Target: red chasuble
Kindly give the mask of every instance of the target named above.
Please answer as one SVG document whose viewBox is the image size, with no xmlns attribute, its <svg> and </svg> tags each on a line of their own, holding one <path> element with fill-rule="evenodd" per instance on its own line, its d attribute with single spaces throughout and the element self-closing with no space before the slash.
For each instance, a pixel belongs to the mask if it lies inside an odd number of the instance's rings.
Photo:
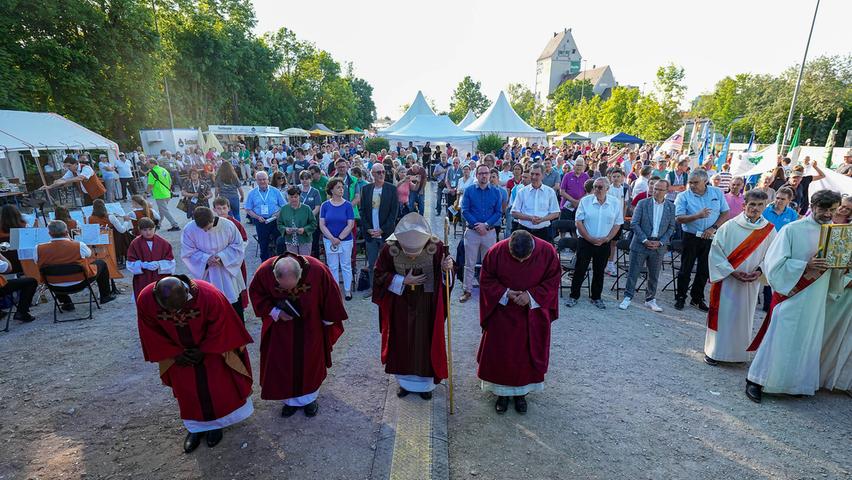
<svg viewBox="0 0 852 480">
<path fill-rule="evenodd" d="M 146 240 L 141 236 L 136 237 L 129 245 L 127 253 L 127 262 L 137 261 L 150 262 L 162 260 L 174 260 L 174 258 L 171 244 L 161 237 L 155 234 L 152 238 L 153 247 L 149 248 Z M 166 276 L 156 271 L 144 270 L 142 274 L 133 276 L 133 283 L 134 297 L 137 298 L 144 287 Z"/>
<path fill-rule="evenodd" d="M 562 271 L 558 256 L 553 245 L 534 237 L 535 246 L 530 258 L 521 262 L 510 255 L 508 239 L 499 242 L 490 249 L 482 261 L 480 281 L 480 323 L 483 331 L 477 358 L 479 363 L 478 377 L 488 382 L 506 386 L 522 386 L 543 382 L 548 368 L 551 324 L 558 316 L 558 294 Z M 507 288 L 512 290 L 527 291 L 540 307 L 534 309 L 519 306 L 510 300 L 505 307 L 499 303 Z"/>
<path fill-rule="evenodd" d="M 243 242 L 247 242 L 248 238 L 247 233 L 243 225 L 232 216 L 228 216 L 228 219 L 236 226 L 240 233 Z M 240 298 L 242 306 L 244 309 L 248 307 L 248 298 L 247 291 L 245 290 L 240 293 Z M 247 269 L 246 264 L 244 259 L 241 266 L 241 269 L 244 282 L 248 286 L 247 275 Z"/>
<path fill-rule="evenodd" d="M 436 242 L 437 252 L 432 257 L 434 277 L 432 292 L 425 292 L 422 286 L 411 292 L 410 286 L 404 286 L 403 295 L 398 295 L 388 290 L 396 272 L 393 259 L 388 244 L 384 246 L 379 254 L 374 271 L 373 302 L 379 306 L 380 330 L 382 337 L 381 360 L 386 366 L 385 371 L 390 374 L 413 375 L 424 377 L 433 377 L 436 384 L 448 377 L 447 360 L 445 341 L 446 300 L 444 276 L 441 266 L 443 258 L 443 242 Z"/>
<path fill-rule="evenodd" d="M 179 276 L 190 288 L 192 299 L 179 312 L 168 312 L 158 306 L 153 294 L 154 284 L 150 284 L 143 289 L 137 299 L 138 325 L 144 358 L 151 362 L 159 362 L 161 379 L 165 385 L 171 387 L 179 405 L 181 418 L 185 420 L 210 421 L 224 417 L 244 405 L 253 390 L 250 362 L 245 346 L 253 341 L 242 322 L 222 293 L 209 283 Z M 198 348 L 205 354 L 201 364 L 183 366 L 175 363 L 174 358 L 190 347 Z"/>
<path fill-rule="evenodd" d="M 249 295 L 256 316 L 262 319 L 260 373 L 261 399 L 278 400 L 297 397 L 317 391 L 327 375 L 327 368 L 332 366 L 331 354 L 333 346 L 344 330 L 342 322 L 348 318 L 344 308 L 339 288 L 327 267 L 313 257 L 286 254 L 268 259 L 256 271 L 249 287 Z M 274 262 L 288 256 L 295 258 L 302 266 L 302 275 L 298 284 L 293 290 L 287 291 L 279 288 L 273 272 Z M 291 321 L 272 320 L 270 312 L 287 300 L 293 308 L 299 312 L 300 317 Z M 326 327 L 323 321 L 332 323 Z"/>
</svg>

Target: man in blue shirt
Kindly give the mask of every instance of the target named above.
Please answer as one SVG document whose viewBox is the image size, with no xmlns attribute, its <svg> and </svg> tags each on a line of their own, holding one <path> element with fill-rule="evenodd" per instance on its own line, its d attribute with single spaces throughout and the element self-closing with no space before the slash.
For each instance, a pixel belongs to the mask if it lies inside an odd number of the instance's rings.
<svg viewBox="0 0 852 480">
<path fill-rule="evenodd" d="M 675 200 L 675 215 L 676 223 L 681 225 L 683 231 L 681 265 L 677 280 L 677 285 L 675 309 L 683 310 L 692 270 L 697 260 L 698 265 L 694 281 L 690 292 L 691 305 L 706 313 L 709 309 L 704 300 L 704 290 L 709 277 L 708 259 L 713 237 L 718 229 L 729 217 L 729 208 L 721 189 L 708 185 L 708 173 L 703 169 L 698 169 L 689 174 L 687 190 L 679 193 Z"/>
<path fill-rule="evenodd" d="M 479 258 L 485 255 L 488 249 L 496 243 L 496 233 L 495 228 L 500 225 L 502 216 L 502 194 L 490 184 L 490 171 L 488 166 L 484 164 L 479 164 L 476 170 L 476 179 L 477 183 L 468 187 L 463 194 L 461 207 L 463 220 L 466 224 L 466 228 L 463 239 L 465 255 L 465 263 L 463 293 L 459 300 L 462 304 L 470 299 L 474 280 L 475 266 Z"/>
<path fill-rule="evenodd" d="M 261 261 L 268 259 L 270 255 L 269 248 L 270 242 L 274 242 L 280 234 L 275 221 L 281 207 L 288 203 L 278 189 L 269 187 L 269 177 L 266 172 L 258 171 L 255 176 L 257 187 L 250 191 L 246 199 L 244 207 L 248 217 L 252 218 L 256 228 L 257 239 L 260 251 Z"/>
<path fill-rule="evenodd" d="M 790 187 L 782 186 L 776 193 L 774 202 L 768 205 L 764 210 L 763 215 L 769 222 L 773 224 L 775 231 L 780 231 L 783 227 L 792 222 L 798 220 L 799 216 L 797 212 L 788 206 L 795 197 L 795 193 Z M 765 285 L 763 289 L 763 298 L 762 307 L 763 311 L 768 313 L 771 304 L 772 290 L 769 285 Z"/>
</svg>

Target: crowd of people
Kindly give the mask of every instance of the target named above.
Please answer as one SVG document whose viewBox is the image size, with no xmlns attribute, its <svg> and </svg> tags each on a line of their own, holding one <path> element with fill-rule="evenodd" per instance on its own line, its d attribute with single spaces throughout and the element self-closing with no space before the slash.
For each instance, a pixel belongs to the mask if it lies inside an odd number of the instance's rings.
<svg viewBox="0 0 852 480">
<path fill-rule="evenodd" d="M 345 305 L 359 289 L 379 307 L 382 364 L 398 381 L 400 398 L 413 392 L 428 400 L 435 385 L 448 376 L 444 337 L 450 290 L 460 290 L 458 301 L 465 304 L 478 291 L 482 338 L 477 358 L 482 389 L 496 394 L 495 411 L 504 414 L 511 399 L 518 413 L 527 412 L 526 394 L 542 390 L 549 357 L 550 324 L 558 317 L 558 299 L 565 269 L 572 273 L 566 307 L 576 307 L 588 276 L 590 302 L 598 309 L 608 308 L 601 296 L 606 275 L 627 279 L 621 310 L 628 310 L 644 276 L 644 305 L 653 312 L 663 311 L 656 294 L 664 261 L 679 257 L 673 308 L 683 310 L 687 303 L 708 315 L 705 363 L 747 362 L 747 349 L 757 352 L 748 373 L 746 395 L 759 403 L 762 392 L 812 395 L 819 387 L 852 390 L 852 342 L 849 309 L 851 280 L 848 269 L 832 269 L 816 255 L 820 224 L 850 222 L 852 198 L 827 190 L 812 193 L 809 186 L 825 174 L 806 157 L 800 166 L 780 157 L 777 168 L 758 178 L 732 177 L 729 157 L 718 172 L 714 156 L 694 169 L 689 156 L 655 152 L 652 145 L 631 149 L 581 143 L 556 146 L 507 143 L 495 152 L 460 153 L 451 145 L 401 145 L 370 154 L 360 141 L 333 143 L 317 144 L 229 145 L 224 152 L 192 150 L 146 157 L 140 150 L 111 161 L 101 156 L 96 170 L 86 154 L 65 158 L 65 174 L 46 189 L 77 183 L 94 210 L 88 220 L 114 232 L 116 253 L 131 274 L 145 360 L 159 363 L 162 380 L 174 390 L 186 428 L 185 451 L 195 450 L 204 435 L 210 447 L 221 441 L 223 428 L 251 416 L 252 368 L 244 345 L 252 341 L 244 325 L 246 307 L 262 320 L 260 371 L 261 399 L 283 401 L 282 416 L 289 417 L 301 408 L 308 417 L 318 414 L 318 391 L 331 365 L 331 352 L 347 318 Z M 85 243 L 70 239 L 76 225 L 59 207 L 47 227 L 53 241 L 36 249 L 38 266 L 78 262 L 85 270 L 72 278 L 45 278 L 52 286 L 97 282 L 102 303 L 114 300 L 102 260 L 93 261 Z M 447 218 L 464 230 L 455 255 L 431 231 L 429 214 Z M 27 322 L 35 284 L 17 279 L 0 286 L 0 294 L 21 291 L 17 318 Z M 252 225 L 261 266 L 249 277 L 245 263 L 248 234 L 243 223 Z M 25 224 L 14 207 L 0 209 L 0 237 Z M 181 231 L 179 251 L 155 232 L 168 219 L 170 231 Z M 132 211 L 123 217 L 108 212 L 104 204 L 129 197 Z M 761 295 L 767 321 L 751 340 L 753 316 Z M 140 192 L 126 174 L 122 161 L 135 166 L 147 189 Z M 12 260 L 0 255 L 0 270 L 19 273 Z M 852 149 L 837 172 L 852 176 Z M 619 241 L 624 241 L 628 262 L 618 267 Z M 353 267 L 360 251 L 368 261 L 363 273 Z M 559 257 L 564 245 L 575 254 L 570 263 Z M 434 211 L 426 214 L 426 196 L 434 194 Z M 194 380 L 199 369 L 207 372 L 204 386 Z M 175 275 L 177 257 L 189 275 Z M 186 223 L 176 220 L 173 206 L 186 214 Z M 62 298 L 61 309 L 74 309 L 71 300 Z"/>
</svg>

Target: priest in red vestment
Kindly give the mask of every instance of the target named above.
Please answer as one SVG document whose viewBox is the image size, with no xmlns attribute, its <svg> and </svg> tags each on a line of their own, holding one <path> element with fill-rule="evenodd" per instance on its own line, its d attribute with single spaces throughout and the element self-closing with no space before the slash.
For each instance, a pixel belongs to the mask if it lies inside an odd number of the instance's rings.
<svg viewBox="0 0 852 480">
<path fill-rule="evenodd" d="M 523 231 L 514 231 L 510 238 L 497 243 L 486 254 L 482 262 L 480 281 L 480 320 L 482 336 L 477 357 L 479 363 L 478 376 L 483 390 L 490 391 L 497 395 L 496 411 L 503 414 L 507 409 L 510 397 L 514 397 L 514 405 L 517 413 L 525 413 L 527 409 L 526 394 L 544 389 L 544 376 L 548 368 L 549 359 L 551 324 L 558 316 L 558 294 L 562 271 L 558 255 L 552 245 Z"/>
<path fill-rule="evenodd" d="M 222 439 L 222 428 L 235 424 L 249 417 L 254 410 L 250 397 L 252 390 L 252 376 L 248 353 L 244 347 L 253 341 L 225 296 L 209 283 L 180 275 L 167 277 L 145 287 L 137 298 L 138 327 L 145 360 L 159 363 L 160 376 L 164 384 L 172 388 L 185 426 L 189 432 L 182 446 L 188 454 L 200 444 L 201 436 L 206 436 L 207 445 L 212 448 Z"/>
<path fill-rule="evenodd" d="M 214 210 L 217 216 L 228 219 L 236 226 L 239 231 L 244 244 L 244 251 L 248 241 L 247 233 L 243 225 L 236 218 L 231 215 L 230 208 L 230 201 L 223 197 L 217 197 L 213 202 Z M 247 290 L 244 290 L 240 293 L 240 297 L 243 309 L 248 308 L 248 299 Z M 246 264 L 244 259 L 241 266 L 241 270 L 244 283 L 248 285 Z"/>
<path fill-rule="evenodd" d="M 453 263 L 451 256 L 444 256 L 443 243 L 432 235 L 428 222 L 420 214 L 413 212 L 403 217 L 379 254 L 375 268 L 372 300 L 379 308 L 381 340 L 381 359 L 387 373 L 395 375 L 399 384 L 398 397 L 404 397 L 410 392 L 415 392 L 425 399 L 431 399 L 434 387 L 448 376 L 444 326 L 447 312 L 444 272 L 452 271 Z"/>
<path fill-rule="evenodd" d="M 143 218 L 138 221 L 139 236 L 130 243 L 127 252 L 126 268 L 133 274 L 134 301 L 144 287 L 168 275 L 175 273 L 175 261 L 171 244 L 155 233 L 155 226 L 154 221 L 148 218 Z"/>
<path fill-rule="evenodd" d="M 269 400 L 283 400 L 282 417 L 292 416 L 299 408 L 304 408 L 305 416 L 312 417 L 318 413 L 318 391 L 332 365 L 331 354 L 333 346 L 344 331 L 342 322 L 348 318 L 337 283 L 326 266 L 315 258 L 286 253 L 264 261 L 254 275 L 249 287 L 249 294 L 256 316 L 262 319 L 260 374 L 261 398 Z"/>
</svg>

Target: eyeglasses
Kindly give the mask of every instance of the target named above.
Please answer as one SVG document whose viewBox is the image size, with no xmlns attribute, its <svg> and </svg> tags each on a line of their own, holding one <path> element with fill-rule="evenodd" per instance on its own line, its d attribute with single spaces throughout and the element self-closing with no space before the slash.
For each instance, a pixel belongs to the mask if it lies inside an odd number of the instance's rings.
<svg viewBox="0 0 852 480">
<path fill-rule="evenodd" d="M 377 171 L 373 172 L 374 177 L 376 175 L 384 175 L 385 173 L 385 171 Z"/>
<path fill-rule="evenodd" d="M 605 186 L 601 185 L 594 185 L 593 189 L 594 188 L 596 190 L 601 190 L 605 189 Z"/>
</svg>

